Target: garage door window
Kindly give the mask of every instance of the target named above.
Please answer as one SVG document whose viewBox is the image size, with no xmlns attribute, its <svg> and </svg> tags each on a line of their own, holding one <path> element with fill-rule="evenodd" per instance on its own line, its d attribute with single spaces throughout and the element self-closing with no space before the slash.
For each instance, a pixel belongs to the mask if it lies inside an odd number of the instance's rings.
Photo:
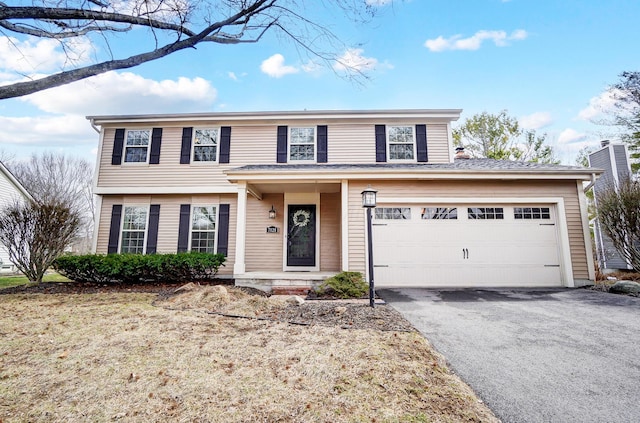
<svg viewBox="0 0 640 423">
<path fill-rule="evenodd" d="M 471 207 L 467 209 L 468 215 L 468 219 L 479 220 L 489 220 L 504 219 L 504 215 L 503 208 L 499 208 L 475 207 Z"/>
<path fill-rule="evenodd" d="M 433 207 L 429 207 L 424 209 L 423 207 L 421 217 L 426 220 L 453 220 L 457 219 L 457 208 Z"/>
<path fill-rule="evenodd" d="M 515 207 L 514 210 L 514 219 L 544 219 L 546 220 L 551 219 L 550 214 L 550 208 L 546 207 Z"/>
<path fill-rule="evenodd" d="M 375 218 L 379 220 L 411 220 L 411 208 L 375 208 Z"/>
</svg>

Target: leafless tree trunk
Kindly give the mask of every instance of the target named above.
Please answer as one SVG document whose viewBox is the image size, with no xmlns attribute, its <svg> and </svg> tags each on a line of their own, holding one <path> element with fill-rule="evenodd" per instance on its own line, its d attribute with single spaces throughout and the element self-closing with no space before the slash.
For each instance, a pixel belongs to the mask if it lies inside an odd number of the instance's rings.
<svg viewBox="0 0 640 423">
<path fill-rule="evenodd" d="M 110 56 L 102 56 L 89 65 L 74 65 L 74 55 L 68 53 L 68 63 L 72 68 L 41 78 L 0 86 L 0 99 L 17 97 L 76 81 L 112 70 L 124 69 L 164 57 L 178 51 L 195 47 L 201 43 L 236 44 L 258 42 L 267 31 L 274 30 L 291 40 L 314 58 L 326 64 L 340 62 L 337 47 L 343 45 L 327 26 L 314 22 L 306 10 L 322 7 L 340 8 L 348 15 L 357 20 L 369 19 L 375 9 L 364 0 L 329 0 L 321 2 L 308 2 L 304 0 L 207 0 L 196 2 L 180 0 L 135 0 L 127 1 L 103 0 L 62 0 L 51 3 L 34 0 L 31 6 L 15 6 L 0 2 L 0 34 L 25 35 L 59 41 L 67 53 L 73 52 L 79 44 L 79 40 L 103 44 L 102 50 L 108 52 Z M 146 29 L 149 33 L 146 44 L 130 43 L 128 47 L 139 47 L 139 53 L 124 57 L 118 57 L 115 44 L 110 41 L 115 34 L 126 35 L 135 29 Z M 351 76 L 358 75 L 359 71 L 345 62 L 342 67 L 352 71 Z M 86 56 L 86 50 L 79 54 Z"/>
<path fill-rule="evenodd" d="M 31 282 L 40 283 L 45 272 L 52 264 L 55 259 L 63 254 L 65 247 L 71 242 L 77 231 L 79 223 L 79 218 L 68 206 L 54 202 L 49 203 L 25 202 L 17 201 L 4 209 L 0 214 L 0 241 L 8 251 L 11 260 L 17 267 Z"/>
</svg>

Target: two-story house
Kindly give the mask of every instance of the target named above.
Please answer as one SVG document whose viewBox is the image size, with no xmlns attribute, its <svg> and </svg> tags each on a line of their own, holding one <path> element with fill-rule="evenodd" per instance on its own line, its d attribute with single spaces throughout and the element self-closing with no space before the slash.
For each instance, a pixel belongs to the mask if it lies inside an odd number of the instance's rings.
<svg viewBox="0 0 640 423">
<path fill-rule="evenodd" d="M 309 285 L 341 270 L 367 272 L 366 214 L 361 204 L 361 192 L 369 186 L 379 191 L 372 236 L 376 286 L 577 286 L 595 278 L 582 181 L 594 179 L 596 170 L 577 167 L 454 157 L 450 124 L 459 118 L 460 110 L 370 110 L 348 111 L 251 112 L 87 117 L 96 128 L 101 127 L 95 187 L 99 200 L 94 248 L 97 253 L 135 252 L 143 254 L 192 250 L 224 253 L 228 260 L 219 275 L 236 279 L 236 284 L 260 286 L 268 290 L 271 285 Z"/>
</svg>

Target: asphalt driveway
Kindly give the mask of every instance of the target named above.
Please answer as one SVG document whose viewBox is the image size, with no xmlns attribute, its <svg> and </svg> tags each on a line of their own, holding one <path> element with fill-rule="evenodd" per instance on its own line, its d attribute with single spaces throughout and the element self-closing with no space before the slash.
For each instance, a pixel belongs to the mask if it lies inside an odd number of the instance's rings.
<svg viewBox="0 0 640 423">
<path fill-rule="evenodd" d="M 582 289 L 523 290 L 509 289 L 430 290 L 426 289 L 384 289 L 376 292 L 411 321 L 446 358 L 452 370 L 468 383 L 503 422 L 640 422 L 640 299 Z"/>
</svg>

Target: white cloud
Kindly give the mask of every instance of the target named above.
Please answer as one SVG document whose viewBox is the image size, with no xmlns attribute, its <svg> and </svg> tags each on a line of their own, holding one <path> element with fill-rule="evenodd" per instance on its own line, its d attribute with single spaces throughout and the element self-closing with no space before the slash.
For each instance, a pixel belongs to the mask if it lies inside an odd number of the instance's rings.
<svg viewBox="0 0 640 423">
<path fill-rule="evenodd" d="M 440 36 L 434 39 L 428 39 L 424 44 L 431 52 L 440 52 L 448 50 L 478 50 L 485 40 L 489 40 L 499 47 L 507 46 L 509 41 L 522 40 L 526 39 L 528 34 L 525 30 L 520 29 L 513 31 L 509 36 L 504 30 L 494 31 L 480 30 L 470 37 L 464 39 L 460 34 L 447 38 Z"/>
<path fill-rule="evenodd" d="M 551 124 L 553 120 L 549 112 L 536 112 L 529 115 L 523 116 L 519 118 L 519 123 L 524 129 L 537 130 L 545 127 Z"/>
<path fill-rule="evenodd" d="M 228 77 L 233 80 L 236 81 L 238 81 L 238 78 L 234 72 L 228 72 Z"/>
<path fill-rule="evenodd" d="M 341 71 L 350 69 L 362 72 L 371 70 L 377 67 L 378 63 L 378 59 L 363 56 L 364 49 L 347 49 L 334 65 L 334 69 Z"/>
<path fill-rule="evenodd" d="M 78 64 L 87 62 L 89 52 L 93 52 L 93 47 L 87 39 L 79 38 L 65 42 L 65 50 L 61 50 L 62 45 L 59 41 L 50 39 L 38 39 L 34 37 L 30 37 L 22 41 L 15 37 L 0 37 L 0 70 L 20 74 L 28 74 L 62 70 L 66 64 Z"/>
<path fill-rule="evenodd" d="M 283 55 L 279 54 L 275 54 L 263 61 L 260 67 L 261 71 L 271 77 L 279 78 L 288 74 L 291 74 L 299 72 L 299 69 L 293 66 L 285 65 L 284 62 L 285 60 Z"/>
<path fill-rule="evenodd" d="M 394 0 L 366 0 L 366 4 L 368 5 L 377 6 L 383 6 L 391 3 Z"/>
<path fill-rule="evenodd" d="M 97 139 L 97 135 L 90 126 L 88 122 L 83 116 L 75 115 L 58 116 L 20 117 L 0 117 L 0 144 L 42 145 L 47 146 L 84 144 L 91 143 L 95 143 Z"/>
<path fill-rule="evenodd" d="M 610 89 L 603 92 L 599 95 L 590 99 L 589 105 L 578 113 L 578 119 L 589 121 L 595 119 L 604 117 L 609 112 L 613 111 L 616 107 L 617 102 L 616 97 L 622 93 L 616 89 Z"/>
<path fill-rule="evenodd" d="M 560 133 L 557 140 L 558 144 L 563 145 L 569 144 L 573 144 L 585 141 L 589 136 L 585 133 L 581 133 L 571 128 L 567 128 Z"/>
<path fill-rule="evenodd" d="M 176 80 L 166 80 L 158 81 L 146 78 L 130 72 L 119 73 L 115 72 L 108 72 L 89 79 L 43 91 L 21 98 L 22 101 L 29 102 L 45 112 L 60 114 L 76 114 L 82 116 L 96 114 L 121 114 L 201 111 L 210 108 L 216 99 L 217 91 L 211 86 L 210 82 L 198 77 L 192 79 L 181 77 Z"/>
</svg>

